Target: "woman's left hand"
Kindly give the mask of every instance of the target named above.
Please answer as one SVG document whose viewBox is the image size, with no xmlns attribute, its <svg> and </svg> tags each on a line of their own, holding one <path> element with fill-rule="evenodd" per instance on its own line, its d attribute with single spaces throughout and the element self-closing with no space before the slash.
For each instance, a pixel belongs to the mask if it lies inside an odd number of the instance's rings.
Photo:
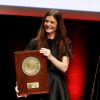
<svg viewBox="0 0 100 100">
<path fill-rule="evenodd" d="M 51 54 L 51 50 L 46 48 L 42 48 L 39 50 L 40 52 L 41 53 L 45 56 L 49 57 L 53 54 Z"/>
</svg>

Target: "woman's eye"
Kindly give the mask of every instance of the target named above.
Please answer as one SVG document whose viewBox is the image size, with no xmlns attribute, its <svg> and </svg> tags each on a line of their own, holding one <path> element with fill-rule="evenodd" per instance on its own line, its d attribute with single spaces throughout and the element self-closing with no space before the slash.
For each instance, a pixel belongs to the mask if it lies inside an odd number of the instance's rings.
<svg viewBox="0 0 100 100">
<path fill-rule="evenodd" d="M 55 22 L 51 21 L 52 24 L 55 24 L 53 23 Z"/>
<path fill-rule="evenodd" d="M 46 20 L 45 20 L 46 23 L 50 21 Z"/>
</svg>

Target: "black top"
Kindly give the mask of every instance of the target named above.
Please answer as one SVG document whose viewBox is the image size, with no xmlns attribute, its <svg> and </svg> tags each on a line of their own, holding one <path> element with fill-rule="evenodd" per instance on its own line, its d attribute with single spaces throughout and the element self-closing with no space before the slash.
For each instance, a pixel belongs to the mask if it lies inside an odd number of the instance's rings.
<svg viewBox="0 0 100 100">
<path fill-rule="evenodd" d="M 48 43 L 49 49 L 50 49 L 53 56 L 57 58 L 57 53 L 56 46 L 55 42 L 56 44 L 55 40 L 56 41 L 55 39 L 48 39 Z M 36 38 L 32 39 L 26 47 L 26 50 L 35 50 L 36 48 L 36 44 L 37 40 L 35 39 Z M 66 44 L 66 46 L 67 50 L 65 55 L 69 56 L 70 58 L 71 54 L 71 47 L 72 49 L 71 45 L 71 41 L 69 39 Z M 57 70 L 55 66 L 54 68 L 54 65 L 48 60 L 47 62 L 48 66 L 48 70 Z"/>
</svg>

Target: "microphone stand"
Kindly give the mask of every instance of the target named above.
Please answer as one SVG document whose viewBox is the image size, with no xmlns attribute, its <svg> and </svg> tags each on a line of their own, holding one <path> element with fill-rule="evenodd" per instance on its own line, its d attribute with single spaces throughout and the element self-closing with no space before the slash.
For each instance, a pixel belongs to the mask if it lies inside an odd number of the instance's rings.
<svg viewBox="0 0 100 100">
<path fill-rule="evenodd" d="M 98 61 L 96 71 L 93 84 L 91 96 L 90 100 L 97 100 L 98 95 L 99 91 L 99 84 L 100 72 L 98 72 L 98 69 L 100 71 L 99 68 L 100 64 L 99 66 L 100 60 L 100 55 Z M 96 89 L 94 89 L 95 87 L 97 75 L 97 73 L 99 73 L 98 77 L 99 77 L 97 81 L 97 90 L 96 95 L 96 99 L 93 99 L 94 90 Z"/>
</svg>

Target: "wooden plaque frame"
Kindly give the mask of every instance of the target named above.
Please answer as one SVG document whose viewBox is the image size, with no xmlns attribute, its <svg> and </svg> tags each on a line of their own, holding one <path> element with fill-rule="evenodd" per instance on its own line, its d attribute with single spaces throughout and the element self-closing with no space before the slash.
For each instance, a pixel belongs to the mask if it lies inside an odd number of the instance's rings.
<svg viewBox="0 0 100 100">
<path fill-rule="evenodd" d="M 40 54 L 38 50 L 30 50 L 26 51 L 18 51 L 14 52 L 15 60 L 16 77 L 16 81 L 18 86 L 19 93 L 18 94 L 19 96 L 24 95 L 37 94 L 48 93 L 49 91 L 48 77 L 47 64 L 47 60 L 45 56 L 44 57 L 41 53 Z M 39 60 L 40 64 L 40 68 L 37 74 L 33 75 L 30 76 L 24 73 L 22 69 L 22 65 L 23 61 L 28 57 L 34 57 Z"/>
</svg>

